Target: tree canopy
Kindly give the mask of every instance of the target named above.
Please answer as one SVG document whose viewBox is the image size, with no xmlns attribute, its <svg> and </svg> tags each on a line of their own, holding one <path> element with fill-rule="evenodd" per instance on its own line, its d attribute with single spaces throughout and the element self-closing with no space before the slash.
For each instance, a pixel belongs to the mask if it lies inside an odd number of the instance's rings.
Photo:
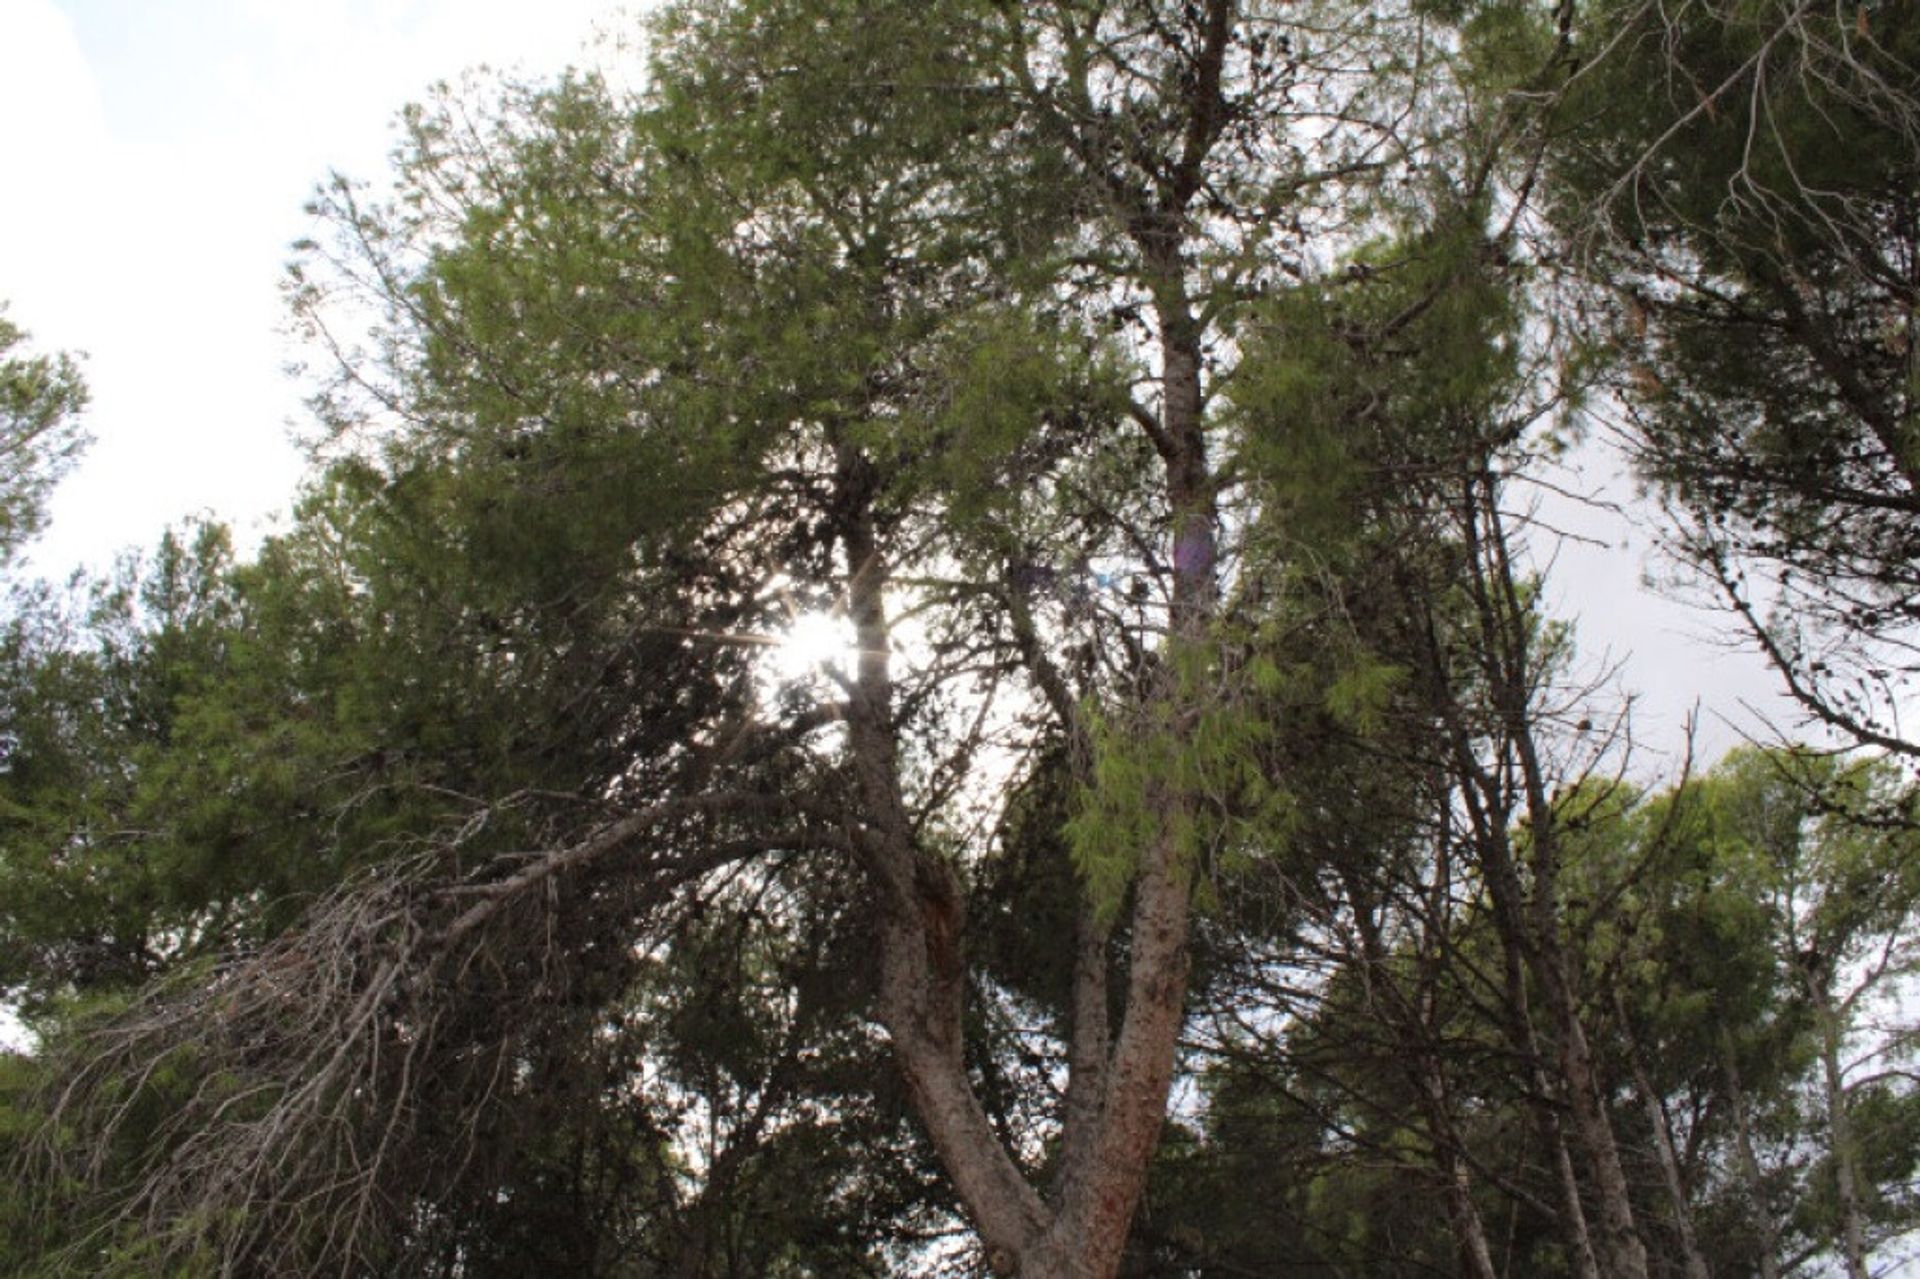
<svg viewBox="0 0 1920 1279">
<path fill-rule="evenodd" d="M 1812 635 L 1873 662 L 1906 643 L 1909 283 L 1916 22 L 1901 9 L 1526 3 L 688 0 L 652 20 L 645 87 L 624 92 L 590 75 L 449 90 L 405 113 L 390 188 L 330 181 L 289 275 L 295 317 L 330 363 L 313 472 L 287 528 L 244 557 L 216 523 L 178 530 L 75 598 L 45 594 L 15 609 L 0 692 L 11 744 L 0 779 L 0 980 L 41 1040 L 1 1063 L 0 1132 L 20 1177 L 0 1201 L 0 1255 L 23 1274 L 829 1275 L 1783 1275 L 1889 1264 L 1915 1226 L 1920 1107 L 1901 992 L 1913 976 L 1919 822 L 1893 664 L 1859 703 L 1812 675 Z M 1631 782 L 1631 727 L 1542 604 L 1545 549 L 1525 499 L 1543 459 L 1616 408 L 1673 530 L 1813 715 L 1856 750 L 1748 749 L 1703 774 Z M 80 397 L 64 364 L 41 371 L 51 423 Z M 1769 615 L 1739 576 L 1752 563 L 1783 566 Z M 843 635 L 837 651 L 798 651 L 799 631 Z"/>
</svg>

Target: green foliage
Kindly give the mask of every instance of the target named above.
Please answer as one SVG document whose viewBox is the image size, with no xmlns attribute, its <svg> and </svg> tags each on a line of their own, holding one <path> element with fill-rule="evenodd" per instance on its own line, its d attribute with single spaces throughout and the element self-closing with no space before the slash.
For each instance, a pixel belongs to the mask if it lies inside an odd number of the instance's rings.
<svg viewBox="0 0 1920 1279">
<path fill-rule="evenodd" d="M 1221 700 L 1177 721 L 1150 723 L 1089 715 L 1093 728 L 1092 773 L 1066 830 L 1074 865 L 1102 919 L 1113 919 L 1152 840 L 1170 840 L 1191 874 L 1233 873 L 1249 860 L 1270 857 L 1283 844 L 1294 814 L 1294 801 L 1275 781 L 1270 765 L 1276 723 L 1269 704 Z M 1174 811 L 1174 795 L 1201 795 L 1205 801 L 1193 811 Z M 1340 697 L 1359 699 L 1350 684 Z"/>
<path fill-rule="evenodd" d="M 1340 556 L 1343 542 L 1370 526 L 1360 512 L 1388 486 L 1454 474 L 1476 450 L 1475 433 L 1497 429 L 1496 407 L 1511 398 L 1519 368 L 1519 309 L 1512 273 L 1485 238 L 1485 210 L 1469 207 L 1427 211 L 1398 238 L 1374 242 L 1353 253 L 1343 276 L 1273 293 L 1252 313 L 1248 357 L 1231 390 L 1242 464 L 1272 490 L 1272 521 L 1316 556 Z M 1508 442 L 1491 438 L 1477 448 Z"/>
<path fill-rule="evenodd" d="M 1594 9 L 1579 47 L 1588 59 L 1561 107 L 1567 138 L 1546 156 L 1557 217 L 1595 279 L 1610 291 L 1615 383 L 1628 405 L 1638 467 L 1682 517 L 1673 545 L 1746 627 L 1810 713 L 1859 743 L 1912 753 L 1898 716 L 1920 537 L 1911 281 L 1893 263 L 1911 261 L 1916 245 L 1912 193 L 1920 179 L 1914 70 L 1920 27 L 1909 5 L 1863 5 L 1804 10 L 1712 2 L 1666 17 L 1609 4 Z"/>
<path fill-rule="evenodd" d="M 1381 661 L 1365 661 L 1342 672 L 1328 688 L 1325 696 L 1327 708 L 1337 721 L 1361 733 L 1375 733 L 1383 727 L 1385 713 L 1397 688 L 1406 680 L 1407 672 L 1404 667 Z"/>
<path fill-rule="evenodd" d="M 0 304 L 0 568 L 40 531 L 45 521 L 45 503 L 49 490 L 68 471 L 89 440 L 77 420 L 89 397 L 77 361 L 68 354 L 30 356 L 17 352 L 29 335 L 6 318 L 4 304 Z"/>
<path fill-rule="evenodd" d="M 1416 1275 L 1460 1269 L 1459 1213 L 1497 1223 L 1512 1273 L 1572 1273 L 1575 1244 L 1554 1209 L 1571 1026 L 1585 1026 L 1601 1120 L 1619 1134 L 1649 1241 L 1667 1240 L 1655 1109 L 1685 1118 L 1684 1191 L 1717 1273 L 1739 1273 L 1756 1255 L 1754 1203 L 1797 1250 L 1831 1249 L 1843 1154 L 1871 1184 L 1875 1231 L 1913 1220 L 1914 1096 L 1904 1074 L 1860 1084 L 1844 1102 L 1862 1135 L 1850 1150 L 1809 1102 L 1823 1052 L 1871 1045 L 1844 983 L 1908 973 L 1919 885 L 1910 799 L 1884 764 L 1744 753 L 1664 794 L 1554 774 L 1545 694 L 1570 659 L 1571 633 L 1502 558 L 1501 481 L 1545 444 L 1592 356 L 1561 332 L 1520 207 L 1540 174 L 1558 200 L 1594 199 L 1675 118 L 1626 89 L 1675 56 L 1699 74 L 1741 64 L 1767 31 L 1687 9 L 1669 43 L 1623 40 L 1620 57 L 1567 77 L 1615 6 L 1260 6 L 1230 33 L 1216 98 L 1196 106 L 1204 7 L 746 0 L 669 7 L 658 19 L 648 88 L 634 96 L 591 77 L 451 92 L 407 113 L 390 200 L 340 181 L 316 205 L 334 237 L 303 247 L 293 283 L 299 315 L 321 332 L 340 289 L 379 321 L 323 398 L 327 458 L 287 527 L 242 562 L 217 525 L 172 533 L 84 596 L 25 595 L 0 644 L 0 981 L 45 1034 L 43 1059 L 0 1058 L 0 1145 L 47 1141 L 86 1175 L 0 1196 L 7 1264 L 50 1272 L 803 1275 L 920 1272 L 959 1227 L 954 1178 L 914 1119 L 926 1081 L 899 1077 L 874 1017 L 888 975 L 929 966 L 927 1020 L 1020 1178 L 1068 1164 L 1061 1086 L 1088 920 L 1107 968 L 1109 1034 L 1148 983 L 1125 907 L 1146 866 L 1170 867 L 1194 940 L 1160 975 L 1188 982 L 1185 1090 L 1127 1273 Z M 1633 229 L 1736 305 L 1693 310 L 1675 296 L 1651 323 L 1663 431 L 1726 430 L 1797 483 L 1851 471 L 1831 368 L 1817 369 L 1787 303 L 1810 290 L 1851 348 L 1888 344 L 1882 301 L 1821 258 L 1813 218 L 1788 216 L 1770 243 L 1697 172 L 1648 170 L 1656 214 Z M 282 1115 L 316 1060 L 365 1066 L 327 1074 L 322 1135 L 272 1144 L 241 1197 L 201 1196 L 171 1161 L 196 1138 L 239 1143 Z M 795 614 L 837 608 L 860 626 L 862 650 L 817 679 L 777 680 L 758 659 Z M 80 405 L 69 362 L 15 363 L 22 414 L 64 424 Z M 1767 537 L 1820 529 L 1826 498 L 1734 495 L 1727 509 Z M 1703 109 L 1668 140 L 1724 184 L 1727 122 Z M 1772 190 L 1832 121 L 1791 122 L 1748 178 Z M 1172 430 L 1171 350 L 1200 363 L 1195 420 Z M 312 1009 L 354 1011 L 338 1050 L 299 1057 Z M 1653 472 L 1686 500 L 1719 502 L 1726 476 Z M 49 1073 L 115 1062 L 68 1112 Z M 925 925 L 904 970 L 880 962 L 904 917 Z M 1736 1093 L 1764 1165 L 1749 1176 L 1730 1117 Z M 1866 160 L 1821 153 L 1819 182 L 1855 179 Z M 1185 534 L 1204 518 L 1220 562 L 1195 565 Z M 1529 103 L 1573 121 L 1562 137 L 1529 127 Z M 1880 523 L 1868 550 L 1895 562 L 1904 532 Z M 1904 175 L 1905 153 L 1878 133 L 1864 151 Z"/>
<path fill-rule="evenodd" d="M 1625 848 L 1643 867 L 1628 888 L 1603 981 L 1619 983 L 1657 1085 L 1665 1093 L 1721 1096 L 1738 1078 L 1762 1159 L 1761 1184 L 1748 1188 L 1735 1164 L 1726 1174 L 1723 1248 L 1736 1257 L 1753 1248 L 1751 1211 L 1774 1212 L 1813 1249 L 1837 1249 L 1841 1233 L 1832 1167 L 1840 1152 L 1822 1096 L 1822 1055 L 1829 1036 L 1860 1079 L 1880 1079 L 1836 1098 L 1863 1137 L 1850 1155 L 1866 1183 L 1877 1229 L 1898 1234 L 1913 1213 L 1899 1170 L 1917 1154 L 1904 1119 L 1912 1091 L 1873 1065 L 1905 1060 L 1902 1030 L 1871 1029 L 1912 969 L 1911 923 L 1920 899 L 1911 884 L 1911 831 L 1862 825 L 1855 816 L 1871 794 L 1898 787 L 1898 774 L 1879 761 L 1848 763 L 1814 752 L 1745 750 L 1732 754 L 1708 775 L 1648 802 L 1624 821 Z"/>
</svg>

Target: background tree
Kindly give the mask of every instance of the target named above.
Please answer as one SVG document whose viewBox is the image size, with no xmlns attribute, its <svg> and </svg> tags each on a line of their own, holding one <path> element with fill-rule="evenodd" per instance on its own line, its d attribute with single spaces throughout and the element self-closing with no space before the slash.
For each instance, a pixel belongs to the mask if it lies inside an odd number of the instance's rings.
<svg viewBox="0 0 1920 1279">
<path fill-rule="evenodd" d="M 29 335 L 6 318 L 5 306 L 0 304 L 0 565 L 9 561 L 44 527 L 47 492 L 64 476 L 89 440 L 78 420 L 87 400 L 87 391 L 76 360 L 68 354 L 28 355 L 19 351 Z"/>
<path fill-rule="evenodd" d="M 1585 269 L 1609 291 L 1627 436 L 1643 473 L 1658 485 L 1675 519 L 1670 544 L 1760 647 L 1811 720 L 1856 742 L 1912 758 L 1916 746 L 1898 711 L 1914 669 L 1915 538 L 1920 527 L 1920 429 L 1916 429 L 1916 191 L 1920 186 L 1920 25 L 1908 7 L 1702 4 L 1678 7 L 1596 5 L 1584 14 L 1550 165 L 1558 180 L 1554 212 Z"/>
<path fill-rule="evenodd" d="M 1911 1045 L 1896 1003 L 1899 983 L 1913 972 L 1912 923 L 1916 903 L 1909 832 L 1899 827 L 1874 831 L 1848 818 L 1853 811 L 1901 802 L 1898 772 L 1882 764 L 1868 763 L 1847 769 L 1818 764 L 1832 775 L 1823 790 L 1866 791 L 1836 813 L 1809 799 L 1800 779 L 1806 763 L 1751 754 L 1728 761 L 1712 780 L 1719 790 L 1707 799 L 1711 835 L 1764 910 L 1780 994 L 1803 1018 L 1812 1122 L 1820 1160 L 1799 1200 L 1794 1224 L 1839 1257 L 1850 1276 L 1870 1273 L 1869 1252 L 1886 1238 L 1874 1224 L 1907 1221 L 1898 1186 L 1866 1173 L 1868 1141 L 1898 1170 L 1914 1158 L 1910 1123 L 1899 1117 L 1910 1106 L 1911 1076 L 1904 1066 Z M 1856 1117 L 1870 1110 L 1881 1125 L 1871 1138 Z"/>
</svg>

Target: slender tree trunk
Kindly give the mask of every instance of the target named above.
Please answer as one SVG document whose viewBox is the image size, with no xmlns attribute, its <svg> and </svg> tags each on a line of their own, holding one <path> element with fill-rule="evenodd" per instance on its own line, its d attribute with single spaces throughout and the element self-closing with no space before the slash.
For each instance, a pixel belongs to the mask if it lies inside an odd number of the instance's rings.
<svg viewBox="0 0 1920 1279">
<path fill-rule="evenodd" d="M 1530 834 L 1532 881 L 1527 899 L 1528 954 L 1555 1032 L 1558 1062 L 1574 1132 L 1600 1212 L 1596 1257 L 1607 1279 L 1648 1279 L 1648 1255 L 1634 1223 L 1628 1184 L 1596 1078 L 1591 1051 L 1574 990 L 1574 966 L 1564 944 L 1558 886 L 1560 859 L 1558 822 L 1535 741 L 1532 721 L 1535 655 L 1531 650 L 1527 607 L 1520 598 L 1498 510 L 1493 480 L 1484 474 L 1469 483 L 1467 500 L 1469 551 L 1480 568 L 1475 587 L 1488 653 L 1490 685 L 1521 779 Z"/>
<path fill-rule="evenodd" d="M 1446 1166 L 1449 1213 L 1464 1272 L 1473 1279 L 1499 1279 L 1492 1258 L 1484 1226 L 1472 1199 L 1467 1167 L 1452 1151 L 1446 1151 L 1442 1157 Z"/>
<path fill-rule="evenodd" d="M 1112 1034 L 1109 1011 L 1108 929 L 1101 922 L 1092 902 L 1083 894 L 1076 906 L 1076 938 L 1070 1033 L 1068 1048 L 1068 1077 L 1064 1106 L 1062 1146 L 1053 1197 L 1056 1211 L 1069 1190 L 1071 1181 L 1093 1156 L 1091 1144 L 1104 1098 L 1107 1063 Z"/>
<path fill-rule="evenodd" d="M 1448 1220 L 1465 1272 L 1473 1279 L 1497 1279 L 1483 1223 L 1471 1196 L 1469 1172 L 1458 1136 L 1435 1027 L 1423 1010 L 1429 1007 L 1424 993 L 1409 996 L 1393 976 L 1377 913 L 1381 903 L 1359 874 L 1348 871 L 1342 875 L 1361 946 L 1362 976 L 1370 1008 L 1388 1023 L 1397 1046 L 1405 1052 L 1431 1140 L 1446 1202 Z M 1423 991 L 1431 992 L 1431 975 L 1423 962 Z M 1443 856 L 1439 874 L 1445 876 Z"/>
<path fill-rule="evenodd" d="M 1532 945 L 1528 936 L 1520 901 L 1521 889 L 1504 829 L 1486 821 L 1484 814 L 1476 814 L 1484 866 L 1504 955 L 1509 1036 L 1531 1071 L 1536 1116 L 1553 1162 L 1560 1194 L 1564 1233 L 1578 1279 L 1601 1279 L 1600 1262 L 1582 1200 L 1581 1186 L 1567 1142 L 1562 1112 L 1552 1101 L 1565 1090 L 1553 1087 L 1535 1027 L 1526 979 Z"/>
<path fill-rule="evenodd" d="M 1567 1221 L 1565 1232 L 1572 1240 L 1575 1270 L 1581 1279 L 1601 1279 L 1599 1260 L 1580 1194 L 1580 1184 L 1560 1117 L 1556 1113 L 1548 1118 L 1545 1127 L 1562 1196 L 1562 1209 Z M 1540 1078 L 1537 1083 L 1543 1087 L 1546 1079 Z"/>
<path fill-rule="evenodd" d="M 1743 1205 L 1749 1220 L 1759 1237 L 1761 1250 L 1758 1262 L 1761 1279 L 1781 1279 L 1779 1265 L 1780 1247 L 1777 1229 L 1762 1195 L 1762 1173 L 1752 1142 L 1750 1122 L 1731 1032 L 1722 1025 L 1719 1035 L 1723 1072 L 1727 1084 L 1733 1115 L 1737 1159 L 1740 1171 Z"/>
<path fill-rule="evenodd" d="M 1600 1227 L 1595 1254 L 1607 1279 L 1648 1279 L 1648 1256 L 1633 1219 L 1628 1186 L 1611 1125 L 1600 1096 L 1588 1039 L 1566 975 L 1564 952 L 1554 944 L 1539 966 L 1558 1042 L 1558 1063 L 1566 1089 L 1575 1140 L 1587 1165 L 1600 1211 Z"/>
<path fill-rule="evenodd" d="M 1040 1198 L 1002 1144 L 973 1087 L 964 1063 L 964 896 L 952 867 L 918 847 L 904 801 L 898 769 L 899 743 L 893 722 L 889 627 L 885 602 L 887 567 L 870 509 L 872 479 L 864 457 L 842 445 L 835 475 L 848 577 L 848 606 L 859 650 L 847 713 L 849 747 L 867 818 L 859 846 L 860 861 L 877 891 L 880 973 L 878 1011 L 916 1111 L 980 1234 L 992 1267 L 1007 1274 L 1043 1229 L 1048 1218 Z"/>
<path fill-rule="evenodd" d="M 1577 1279 L 1600 1279 L 1599 1262 L 1581 1196 L 1581 1186 L 1567 1144 L 1561 1110 L 1553 1102 L 1564 1090 L 1553 1087 L 1534 1022 L 1526 975 L 1534 965 L 1537 944 L 1530 929 L 1524 891 L 1507 831 L 1513 816 L 1499 780 L 1476 760 L 1451 700 L 1451 680 L 1438 664 L 1435 673 L 1443 685 L 1452 749 L 1462 799 L 1471 824 L 1478 862 L 1492 906 L 1492 918 L 1501 943 L 1507 1035 L 1531 1074 L 1532 1105 L 1543 1141 L 1552 1159 L 1561 1200 L 1560 1212 L 1562 1232 Z"/>
<path fill-rule="evenodd" d="M 1624 1000 L 1616 987 L 1613 994 L 1613 1003 L 1637 1092 L 1655 1140 L 1655 1147 L 1664 1183 L 1671 1205 L 1687 1279 L 1710 1279 L 1710 1270 L 1699 1248 L 1696 1230 L 1667 1113 L 1646 1072 L 1643 1055 L 1628 1018 Z"/>
<path fill-rule="evenodd" d="M 1820 1029 L 1823 1088 L 1841 1217 L 1843 1262 L 1849 1279 L 1869 1279 L 1863 1211 L 1849 1109 L 1839 1057 L 1840 1039 L 1838 1015 L 1824 986 L 1810 977 L 1808 983 Z"/>
<path fill-rule="evenodd" d="M 1519 960 L 1521 951 L 1509 944 L 1509 1014 L 1517 1020 L 1518 1047 L 1531 1066 L 1540 1124 L 1553 1161 L 1562 1202 L 1563 1232 L 1568 1241 L 1575 1270 L 1580 1279 L 1602 1279 L 1599 1256 L 1583 1202 L 1580 1179 L 1575 1168 L 1565 1130 L 1562 1110 L 1554 1106 L 1551 1099 L 1565 1090 L 1553 1088 L 1532 1020 L 1532 1013 Z"/>
<path fill-rule="evenodd" d="M 1449 1222 L 1458 1249 L 1463 1270 L 1472 1279 L 1498 1279 L 1483 1223 L 1472 1197 L 1469 1170 L 1460 1154 L 1437 1061 L 1423 1056 L 1423 1088 L 1445 1192 Z"/>
</svg>

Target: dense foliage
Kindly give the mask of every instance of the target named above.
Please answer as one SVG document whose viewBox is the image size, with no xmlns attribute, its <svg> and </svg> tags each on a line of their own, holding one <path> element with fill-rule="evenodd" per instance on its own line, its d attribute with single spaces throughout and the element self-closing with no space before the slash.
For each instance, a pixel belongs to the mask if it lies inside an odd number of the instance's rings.
<svg viewBox="0 0 1920 1279">
<path fill-rule="evenodd" d="M 1911 1066 L 1920 819 L 1898 707 L 1911 685 L 1913 208 L 1918 20 L 1900 6 L 1465 3 L 689 0 L 656 18 L 643 90 L 583 77 L 449 92 L 407 113 L 390 191 L 333 181 L 290 278 L 295 313 L 330 360 L 313 475 L 286 530 L 241 558 L 217 524 L 178 530 L 80 595 L 19 594 L 0 654 L 0 981 L 39 1039 L 0 1061 L 0 1257 L 23 1275 L 1250 1275 L 1867 1275 L 1899 1262 L 1919 1221 L 1920 1095 Z M 1547 617 L 1525 494 L 1545 455 L 1612 415 L 1675 517 L 1671 534 L 1843 749 L 1749 748 L 1701 773 L 1630 784 L 1630 721 L 1588 680 L 1571 632 Z M 70 365 L 6 366 L 39 395 L 20 411 L 65 424 L 83 398 Z M 14 473 L 37 496 L 65 454 L 33 454 Z M 1839 655 L 1872 664 L 1858 697 L 1830 679 Z M 791 635 L 839 632 L 837 650 L 797 652 Z"/>
</svg>

